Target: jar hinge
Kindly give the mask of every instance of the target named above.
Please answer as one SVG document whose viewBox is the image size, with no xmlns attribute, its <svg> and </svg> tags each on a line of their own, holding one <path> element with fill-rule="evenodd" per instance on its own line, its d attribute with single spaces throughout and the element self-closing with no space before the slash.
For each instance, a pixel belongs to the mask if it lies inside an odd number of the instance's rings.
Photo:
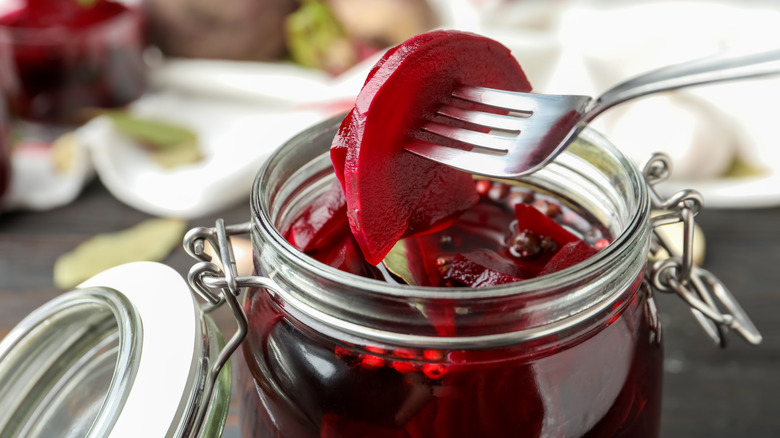
<svg viewBox="0 0 780 438">
<path fill-rule="evenodd" d="M 731 293 L 715 275 L 693 263 L 693 246 L 695 217 L 702 209 L 703 201 L 700 193 L 689 189 L 680 191 L 665 199 L 655 190 L 655 185 L 668 178 L 671 173 L 671 159 L 665 154 L 655 153 L 644 166 L 643 174 L 650 191 L 652 208 L 663 212 L 652 218 L 653 236 L 651 244 L 651 255 L 655 256 L 664 249 L 669 256 L 657 261 L 650 267 L 648 274 L 650 281 L 657 290 L 677 294 L 690 306 L 693 314 L 711 338 L 723 348 L 726 344 L 726 336 L 729 330 L 735 331 L 750 344 L 756 345 L 761 342 L 762 336 Z M 657 232 L 657 228 L 679 222 L 683 223 L 683 235 L 682 250 L 677 250 L 664 234 Z M 721 307 L 726 311 L 721 313 Z"/>
<path fill-rule="evenodd" d="M 188 274 L 188 283 L 207 303 L 202 310 L 207 313 L 226 303 L 234 315 L 237 326 L 236 331 L 220 352 L 216 360 L 210 365 L 204 386 L 202 400 L 194 425 L 191 436 L 199 436 L 219 373 L 246 336 L 248 328 L 248 319 L 237 299 L 243 287 L 260 287 L 278 291 L 276 284 L 269 278 L 255 276 L 239 277 L 237 273 L 237 267 L 230 236 L 249 233 L 251 229 L 251 222 L 226 226 L 222 218 L 216 220 L 215 227 L 200 227 L 192 229 L 184 237 L 184 247 L 187 253 L 200 262 L 192 266 Z M 219 264 L 212 262 L 211 257 L 204 252 L 207 241 L 219 256 Z"/>
</svg>

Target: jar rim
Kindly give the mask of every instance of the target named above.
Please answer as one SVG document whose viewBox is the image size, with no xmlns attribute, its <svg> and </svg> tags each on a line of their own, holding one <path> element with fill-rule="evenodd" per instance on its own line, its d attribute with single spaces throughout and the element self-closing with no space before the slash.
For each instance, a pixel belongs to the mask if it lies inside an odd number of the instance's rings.
<svg viewBox="0 0 780 438">
<path fill-rule="evenodd" d="M 580 134 L 583 144 L 609 157 L 614 168 L 623 174 L 633 198 L 624 200 L 634 211 L 626 212 L 612 242 L 607 247 L 583 262 L 551 274 L 504 285 L 476 288 L 423 287 L 389 283 L 344 272 L 320 262 L 298 250 L 285 239 L 274 223 L 280 207 L 272 202 L 270 193 L 275 189 L 273 178 L 284 180 L 283 187 L 296 179 L 297 173 L 280 175 L 287 170 L 279 163 L 302 158 L 310 160 L 309 164 L 328 157 L 327 150 L 312 158 L 299 150 L 307 143 L 318 142 L 317 148 L 329 146 L 343 116 L 338 116 L 303 131 L 275 151 L 260 170 L 255 180 L 251 194 L 252 232 L 256 257 L 271 246 L 268 257 L 276 257 L 271 275 L 282 285 L 287 281 L 299 290 L 286 290 L 283 286 L 272 292 L 286 303 L 291 312 L 317 326 L 334 328 L 361 336 L 410 344 L 455 345 L 467 341 L 473 345 L 496 345 L 536 338 L 571 328 L 615 310 L 613 304 L 628 292 L 636 293 L 636 281 L 645 271 L 649 241 L 649 190 L 633 162 L 593 129 L 586 129 Z M 371 326 L 375 320 L 397 324 L 396 316 L 362 315 L 358 309 L 359 304 L 345 303 L 341 295 L 322 290 L 317 281 L 359 291 L 351 298 L 364 299 L 395 305 L 399 302 L 412 303 L 455 301 L 460 305 L 492 306 L 496 302 L 521 298 L 530 303 L 524 311 L 529 312 L 534 309 L 554 309 L 554 314 L 530 328 L 517 329 L 510 334 L 494 327 L 495 333 L 482 334 L 474 338 L 417 336 L 397 331 L 383 331 Z M 570 152 L 570 147 L 554 161 L 555 165 L 568 171 L 578 171 L 577 164 L 584 160 Z M 304 165 L 294 172 L 320 174 Z M 614 203 L 609 194 L 599 192 L 596 196 Z M 577 289 L 567 294 L 553 293 L 564 288 Z M 594 171 L 603 177 L 605 171 L 600 163 Z M 339 314 L 335 316 L 316 306 L 323 306 Z M 547 179 L 552 171 L 542 169 Z M 599 187 L 609 185 L 612 181 L 603 181 Z M 587 286 L 582 282 L 587 277 L 590 282 Z M 579 152 L 588 153 L 585 146 Z"/>
<path fill-rule="evenodd" d="M 253 228 L 261 227 L 285 255 L 307 269 L 318 275 L 331 280 L 339 281 L 345 279 L 352 283 L 385 295 L 406 298 L 456 298 L 460 299 L 481 298 L 493 298 L 524 293 L 531 293 L 543 290 L 551 281 L 557 285 L 569 283 L 577 279 L 582 271 L 601 263 L 633 244 L 632 237 L 640 227 L 645 226 L 649 217 L 649 195 L 640 173 L 632 162 L 615 148 L 608 140 L 592 128 L 586 128 L 578 137 L 609 151 L 611 155 L 622 158 L 623 164 L 628 168 L 636 186 L 639 190 L 639 207 L 633 214 L 630 222 L 620 234 L 604 249 L 577 265 L 546 275 L 508 284 L 476 288 L 464 287 L 453 287 L 413 286 L 401 284 L 394 284 L 345 272 L 320 262 L 298 250 L 286 240 L 268 215 L 268 207 L 261 198 L 262 187 L 266 187 L 268 183 L 265 179 L 273 165 L 273 156 L 266 161 L 255 178 L 251 199 L 253 215 Z M 337 117 L 312 127 L 290 140 L 285 144 L 295 144 L 300 141 L 300 136 L 310 137 L 312 132 L 317 132 L 332 126 L 335 120 L 340 120 L 343 116 Z"/>
</svg>

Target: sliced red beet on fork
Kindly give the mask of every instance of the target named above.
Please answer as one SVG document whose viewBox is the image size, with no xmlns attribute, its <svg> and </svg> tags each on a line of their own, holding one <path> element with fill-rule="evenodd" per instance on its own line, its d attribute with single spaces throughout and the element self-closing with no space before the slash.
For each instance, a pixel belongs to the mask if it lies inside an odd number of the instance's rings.
<svg viewBox="0 0 780 438">
<path fill-rule="evenodd" d="M 360 140 L 355 138 L 351 130 L 353 109 L 347 115 L 341 123 L 338 133 L 334 139 L 330 151 L 335 173 L 339 181 L 344 185 L 344 168 L 349 144 Z M 413 49 L 409 45 L 401 44 L 387 50 L 383 55 L 370 70 L 364 82 L 364 85 L 370 81 L 378 70 L 400 49 L 407 50 Z M 417 44 L 422 44 L 437 37 L 435 32 L 430 32 L 419 35 L 415 37 Z M 397 58 L 393 58 L 393 62 L 397 62 Z"/>
<path fill-rule="evenodd" d="M 353 109 L 334 139 L 332 153 L 333 161 L 344 188 L 350 227 L 369 264 L 378 264 L 402 236 L 425 231 L 451 218 L 475 204 L 478 198 L 471 175 L 411 154 L 403 149 L 425 122 L 433 117 L 438 106 L 450 97 L 454 88 L 459 84 L 476 85 L 515 91 L 530 91 L 530 86 L 522 70 L 507 48 L 491 39 L 460 31 L 434 31 L 412 38 L 388 52 L 366 81 Z"/>
</svg>

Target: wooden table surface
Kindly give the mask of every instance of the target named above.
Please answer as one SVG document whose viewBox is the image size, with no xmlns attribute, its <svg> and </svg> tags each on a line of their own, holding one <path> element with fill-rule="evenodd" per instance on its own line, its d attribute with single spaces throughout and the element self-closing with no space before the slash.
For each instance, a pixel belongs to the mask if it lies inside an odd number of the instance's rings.
<svg viewBox="0 0 780 438">
<path fill-rule="evenodd" d="M 732 335 L 727 349 L 719 349 L 706 337 L 682 301 L 676 297 L 662 294 L 658 298 L 663 320 L 666 350 L 662 432 L 662 437 L 780 437 L 780 265 L 780 208 L 757 210 L 706 210 L 697 218 L 707 237 L 707 259 L 705 267 L 715 273 L 727 284 L 764 335 L 764 343 L 754 348 Z M 40 305 L 60 293 L 52 284 L 52 267 L 57 257 L 96 233 L 120 230 L 133 225 L 149 216 L 117 202 L 97 181 L 89 185 L 76 203 L 50 212 L 7 213 L 0 215 L 0 338 L 26 315 Z M 191 221 L 190 227 L 214 224 L 216 217 L 223 217 L 228 224 L 248 220 L 249 206 L 242 203 L 213 216 Z M 182 249 L 178 249 L 164 261 L 184 275 L 192 262 Z M 237 438 L 236 403 L 233 403 L 224 437 Z M 228 318 L 220 316 L 218 322 L 229 334 L 232 327 Z"/>
</svg>

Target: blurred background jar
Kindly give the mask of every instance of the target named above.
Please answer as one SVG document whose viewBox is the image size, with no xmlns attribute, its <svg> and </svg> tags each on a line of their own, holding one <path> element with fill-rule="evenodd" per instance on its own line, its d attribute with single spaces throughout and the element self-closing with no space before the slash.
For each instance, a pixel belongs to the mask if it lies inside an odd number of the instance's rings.
<svg viewBox="0 0 780 438">
<path fill-rule="evenodd" d="M 84 120 L 84 110 L 92 108 L 106 108 L 123 106 L 140 97 L 145 88 L 145 68 L 142 56 L 144 41 L 144 20 L 140 9 L 134 6 L 107 0 L 24 0 L 6 4 L 0 16 L 0 47 L 9 58 L 0 78 L 12 116 L 28 121 L 58 124 L 78 123 Z"/>
</svg>

